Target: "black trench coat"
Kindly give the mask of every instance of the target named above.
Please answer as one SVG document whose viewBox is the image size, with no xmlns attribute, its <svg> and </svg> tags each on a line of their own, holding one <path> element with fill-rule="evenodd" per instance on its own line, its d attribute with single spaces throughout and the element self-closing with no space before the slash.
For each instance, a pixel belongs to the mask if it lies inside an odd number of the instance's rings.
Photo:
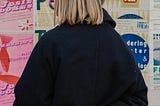
<svg viewBox="0 0 160 106">
<path fill-rule="evenodd" d="M 13 106 L 147 106 L 147 88 L 145 84 L 144 80 L 136 64 L 133 56 L 127 45 L 123 41 L 118 33 L 114 30 L 115 23 L 105 10 L 104 13 L 104 21 L 103 25 L 93 26 L 85 24 L 79 24 L 72 26 L 66 23 L 51 30 L 44 34 L 44 35 L 39 41 L 36 45 L 31 55 L 22 75 L 15 88 L 15 94 L 16 98 Z"/>
</svg>

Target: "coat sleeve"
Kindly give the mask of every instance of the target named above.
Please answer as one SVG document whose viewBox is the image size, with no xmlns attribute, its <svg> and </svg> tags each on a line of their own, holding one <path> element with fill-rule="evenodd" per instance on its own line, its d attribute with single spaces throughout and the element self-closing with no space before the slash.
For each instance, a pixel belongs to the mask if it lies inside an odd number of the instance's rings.
<svg viewBox="0 0 160 106">
<path fill-rule="evenodd" d="M 128 89 L 128 91 L 131 90 L 135 89 L 134 90 L 131 94 L 130 94 L 123 96 L 120 98 L 118 98 L 120 99 L 116 101 L 110 106 L 148 106 L 147 93 L 148 90 L 146 86 L 143 78 L 141 72 L 140 73 L 139 71 L 138 76 L 135 82 L 136 83 L 133 83 L 132 87 Z"/>
<path fill-rule="evenodd" d="M 51 102 L 53 98 L 53 84 L 55 69 L 55 65 L 56 63 L 54 62 L 55 58 L 54 53 L 51 51 L 55 50 L 50 46 L 49 45 L 48 47 L 49 43 L 45 38 L 41 38 L 33 50 L 31 55 L 23 72 L 22 75 L 17 84 L 15 87 L 15 98 L 14 105 L 12 106 L 50 106 L 52 102 Z M 54 55 L 51 55 L 52 54 Z"/>
<path fill-rule="evenodd" d="M 119 98 L 118 100 L 111 104 L 113 105 L 110 106 L 147 106 L 148 104 L 147 94 L 148 90 L 141 72 L 136 64 L 134 57 L 131 51 L 127 45 L 126 45 L 120 37 L 117 41 L 119 45 L 120 46 L 115 47 L 115 52 L 117 53 L 115 57 L 116 57 L 116 61 L 117 65 L 114 66 L 114 71 L 118 72 L 117 78 L 121 84 L 125 85 L 124 86 L 123 88 L 125 89 L 124 91 Z M 121 53 L 121 55 L 118 54 Z M 122 79 L 124 80 L 121 80 Z"/>
</svg>

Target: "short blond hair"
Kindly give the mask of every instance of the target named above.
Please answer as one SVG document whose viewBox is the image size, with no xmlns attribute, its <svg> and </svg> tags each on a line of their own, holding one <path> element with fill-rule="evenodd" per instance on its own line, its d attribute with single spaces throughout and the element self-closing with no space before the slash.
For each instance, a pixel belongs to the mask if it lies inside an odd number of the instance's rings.
<svg viewBox="0 0 160 106">
<path fill-rule="evenodd" d="M 58 17 L 56 21 L 58 25 L 60 25 L 66 22 L 67 22 L 71 25 L 82 23 L 84 23 L 84 22 L 88 24 L 97 25 L 102 24 L 103 20 L 103 14 L 102 5 L 104 1 L 105 0 L 55 0 L 55 4 L 54 2 L 55 8 L 55 17 Z"/>
</svg>

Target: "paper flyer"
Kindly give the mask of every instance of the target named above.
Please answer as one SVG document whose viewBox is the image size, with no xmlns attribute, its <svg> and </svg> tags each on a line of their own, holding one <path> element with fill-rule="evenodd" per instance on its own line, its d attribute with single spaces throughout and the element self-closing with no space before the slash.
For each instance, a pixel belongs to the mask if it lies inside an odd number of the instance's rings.
<svg viewBox="0 0 160 106">
<path fill-rule="evenodd" d="M 131 15 L 136 16 L 140 15 L 138 16 L 142 17 L 143 15 L 147 18 L 148 17 L 144 15 L 148 14 L 147 11 L 149 11 L 150 7 L 149 9 L 149 0 L 106 0 L 106 9 L 111 15 L 114 19 L 116 19 L 118 15 L 119 17 L 121 13 L 122 16 L 122 14 L 125 15 L 129 15 L 131 18 Z M 134 11 L 136 12 L 133 12 Z"/>
<path fill-rule="evenodd" d="M 149 101 L 151 105 L 152 106 L 159 106 L 160 104 L 159 97 L 160 99 L 160 48 L 159 50 L 160 46 L 160 32 L 159 30 L 155 30 L 151 29 L 150 32 L 150 36 L 152 36 L 153 42 L 153 46 L 152 50 L 153 54 L 153 59 L 152 57 L 153 64 L 152 69 L 150 75 L 150 93 L 149 97 L 150 95 L 149 99 L 150 97 Z"/>
<path fill-rule="evenodd" d="M 130 31 L 134 31 L 145 32 L 149 30 L 149 22 L 148 22 L 144 20 L 140 19 L 134 20 L 136 19 L 132 20 L 134 19 L 119 19 L 121 20 L 116 20 L 116 25 L 117 23 L 116 28 L 116 30 L 119 30 L 124 31 L 122 30 L 127 31 L 125 30 Z"/>
<path fill-rule="evenodd" d="M 150 28 L 150 29 L 155 30 L 160 30 L 160 19 L 156 20 L 157 19 L 153 20 L 150 20 L 150 26 L 149 24 Z"/>
<path fill-rule="evenodd" d="M 153 20 L 160 20 L 160 10 L 153 10 L 152 12 L 151 10 L 150 19 Z"/>
<path fill-rule="evenodd" d="M 46 30 L 46 29 L 48 30 L 54 28 L 55 24 L 54 15 L 54 4 L 53 6 L 54 2 L 50 0 L 37 0 L 36 6 L 37 4 L 36 17 L 36 29 L 42 29 Z"/>
<path fill-rule="evenodd" d="M 160 90 L 160 31 L 158 30 L 153 30 L 149 33 L 152 35 L 153 39 L 153 73 L 152 71 L 153 75 L 152 82 L 152 87 L 153 89 L 157 89 Z"/>
<path fill-rule="evenodd" d="M 12 34 L 0 34 L 0 106 L 12 106 L 14 99 L 14 89 L 15 85 L 19 79 L 19 78 L 21 75 L 28 59 L 30 55 L 33 48 L 33 36 L 32 34 L 26 35 L 28 34 L 16 34 L 18 35 Z"/>
<path fill-rule="evenodd" d="M 160 0 L 151 0 L 150 3 L 150 10 L 160 10 Z"/>
<path fill-rule="evenodd" d="M 25 31 L 30 32 L 28 31 L 33 31 L 34 24 L 33 19 L 34 19 L 33 16 L 34 12 L 33 7 L 33 0 L 0 0 L 0 32 L 18 32 L 22 31 L 21 32 Z"/>
<path fill-rule="evenodd" d="M 35 3 L 37 8 L 35 13 L 36 13 L 35 17 L 36 17 L 35 21 L 36 25 L 35 23 L 36 26 L 35 27 L 35 42 L 39 42 L 38 41 L 43 34 L 47 31 L 54 28 L 55 26 L 54 11 L 54 1 L 52 0 L 39 0 L 35 1 L 37 3 Z"/>
<path fill-rule="evenodd" d="M 160 99 L 160 1 L 158 0 L 153 0 L 149 3 L 151 4 L 150 7 L 151 7 L 150 10 L 150 36 L 152 36 L 153 42 L 153 65 L 152 74 L 150 78 L 150 89 L 151 87 L 150 92 L 151 92 L 150 95 L 150 104 L 154 104 L 155 106 L 159 106 L 160 104 L 159 97 Z"/>
</svg>

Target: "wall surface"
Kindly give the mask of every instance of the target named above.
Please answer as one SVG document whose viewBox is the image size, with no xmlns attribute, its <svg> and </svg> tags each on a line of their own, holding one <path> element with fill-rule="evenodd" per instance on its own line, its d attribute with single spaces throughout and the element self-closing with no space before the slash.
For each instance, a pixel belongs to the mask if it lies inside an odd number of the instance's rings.
<svg viewBox="0 0 160 106">
<path fill-rule="evenodd" d="M 14 89 L 15 85 L 20 77 L 33 48 L 36 43 L 43 34 L 47 31 L 55 27 L 54 14 L 54 3 L 49 0 L 0 0 L 0 106 L 12 106 L 14 99 Z M 117 24 L 116 29 L 119 34 L 122 35 L 123 40 L 127 43 L 134 55 L 138 66 L 140 71 L 142 72 L 149 90 L 148 99 L 149 97 L 149 106 L 160 106 L 160 100 L 159 102 L 160 94 L 160 0 L 106 0 L 104 7 L 116 22 Z"/>
</svg>

